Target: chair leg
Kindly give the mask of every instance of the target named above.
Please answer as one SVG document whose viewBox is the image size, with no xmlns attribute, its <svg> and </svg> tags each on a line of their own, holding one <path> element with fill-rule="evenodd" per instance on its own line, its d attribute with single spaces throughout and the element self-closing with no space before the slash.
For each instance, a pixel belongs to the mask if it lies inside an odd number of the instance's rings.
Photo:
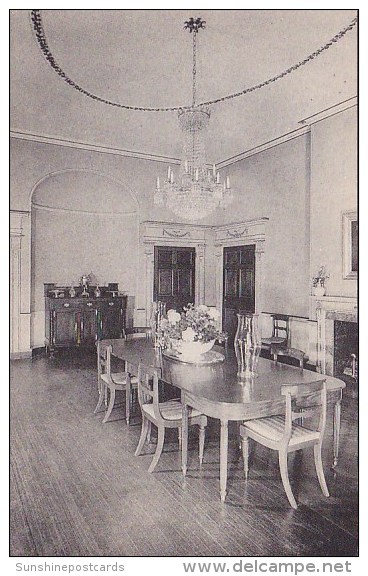
<svg viewBox="0 0 368 576">
<path fill-rule="evenodd" d="M 147 436 L 150 423 L 147 418 L 143 415 L 142 416 L 142 422 L 140 438 L 135 452 L 135 456 L 139 456 L 141 452 L 145 442 Z"/>
<path fill-rule="evenodd" d="M 287 497 L 292 508 L 297 509 L 297 504 L 293 494 L 290 483 L 288 473 L 288 462 L 287 453 L 280 451 L 279 454 L 279 464 L 281 476 L 283 484 Z"/>
<path fill-rule="evenodd" d="M 323 468 L 321 451 L 322 447 L 322 445 L 317 443 L 314 447 L 314 458 L 317 475 L 322 492 L 326 497 L 329 497 L 329 493 L 325 479 Z"/>
<path fill-rule="evenodd" d="M 153 458 L 148 470 L 149 473 L 153 472 L 158 462 L 161 455 L 164 443 L 165 429 L 164 427 L 159 427 L 158 430 L 158 434 L 156 450 Z"/>
<path fill-rule="evenodd" d="M 244 434 L 241 438 L 241 444 L 243 460 L 244 474 L 246 480 L 248 479 L 249 465 L 249 438 L 245 435 Z"/>
<path fill-rule="evenodd" d="M 94 411 L 95 414 L 99 411 L 103 403 L 104 399 L 104 388 L 101 386 L 99 390 L 99 395 L 98 402 Z"/>
<path fill-rule="evenodd" d="M 182 431 L 180 427 L 178 429 L 178 437 L 179 449 L 181 449 L 182 439 Z"/>
<path fill-rule="evenodd" d="M 152 425 L 150 421 L 148 421 L 147 437 L 147 441 L 150 445 L 151 441 L 151 429 Z"/>
<path fill-rule="evenodd" d="M 111 388 L 113 389 L 110 389 L 110 397 L 108 407 L 104 418 L 102 421 L 102 423 L 106 423 L 111 414 L 112 410 L 114 406 L 115 400 L 115 388 Z"/>
<path fill-rule="evenodd" d="M 205 419 L 201 418 L 200 422 L 199 435 L 199 459 L 200 467 L 202 466 L 204 453 L 205 435 L 207 421 Z"/>
<path fill-rule="evenodd" d="M 131 397 L 130 399 L 131 393 L 131 387 L 127 385 L 126 388 L 125 408 L 126 410 L 126 421 L 127 425 L 129 425 L 130 419 L 130 413 Z"/>
</svg>

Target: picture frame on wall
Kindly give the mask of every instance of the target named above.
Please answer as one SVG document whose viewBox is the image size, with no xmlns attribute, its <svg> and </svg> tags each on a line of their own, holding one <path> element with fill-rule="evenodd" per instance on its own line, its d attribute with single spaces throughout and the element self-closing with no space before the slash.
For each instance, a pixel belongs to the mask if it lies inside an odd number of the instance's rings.
<svg viewBox="0 0 368 576">
<path fill-rule="evenodd" d="M 348 211 L 343 213 L 342 219 L 343 265 L 343 279 L 356 279 L 358 274 L 358 226 L 357 211 Z"/>
</svg>

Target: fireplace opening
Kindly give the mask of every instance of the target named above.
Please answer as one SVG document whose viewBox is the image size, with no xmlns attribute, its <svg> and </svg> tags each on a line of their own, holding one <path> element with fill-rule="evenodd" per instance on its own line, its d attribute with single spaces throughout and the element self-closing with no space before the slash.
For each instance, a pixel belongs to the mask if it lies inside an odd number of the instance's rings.
<svg viewBox="0 0 368 576">
<path fill-rule="evenodd" d="M 358 336 L 358 324 L 354 322 L 335 320 L 334 323 L 334 376 L 343 380 L 355 390 L 357 389 L 358 373 L 358 353 L 359 349 Z"/>
</svg>

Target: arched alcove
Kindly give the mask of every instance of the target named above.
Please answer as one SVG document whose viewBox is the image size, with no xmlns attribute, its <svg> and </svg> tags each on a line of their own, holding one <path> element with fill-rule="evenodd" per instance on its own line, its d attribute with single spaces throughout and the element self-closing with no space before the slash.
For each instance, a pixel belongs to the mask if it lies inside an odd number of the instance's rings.
<svg viewBox="0 0 368 576">
<path fill-rule="evenodd" d="M 31 310 L 32 314 L 32 324 L 31 347 L 39 347 L 44 345 L 44 308 L 43 283 L 51 282 L 61 285 L 76 285 L 83 274 L 93 273 L 100 285 L 115 282 L 119 283 L 119 288 L 127 292 L 129 296 L 128 306 L 131 310 L 134 306 L 138 263 L 133 254 L 138 254 L 139 238 L 139 225 L 138 204 L 133 194 L 124 184 L 103 174 L 94 171 L 70 169 L 48 174 L 34 187 L 31 198 L 32 246 Z"/>
</svg>

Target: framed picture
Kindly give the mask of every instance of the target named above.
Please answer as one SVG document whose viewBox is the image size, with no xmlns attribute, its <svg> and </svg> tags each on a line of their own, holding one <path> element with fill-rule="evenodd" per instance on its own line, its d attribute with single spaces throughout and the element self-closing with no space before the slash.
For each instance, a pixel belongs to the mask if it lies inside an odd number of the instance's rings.
<svg viewBox="0 0 368 576">
<path fill-rule="evenodd" d="M 342 228 L 343 250 L 343 279 L 356 279 L 358 274 L 358 228 L 357 211 L 348 211 L 343 213 L 342 218 Z"/>
</svg>

